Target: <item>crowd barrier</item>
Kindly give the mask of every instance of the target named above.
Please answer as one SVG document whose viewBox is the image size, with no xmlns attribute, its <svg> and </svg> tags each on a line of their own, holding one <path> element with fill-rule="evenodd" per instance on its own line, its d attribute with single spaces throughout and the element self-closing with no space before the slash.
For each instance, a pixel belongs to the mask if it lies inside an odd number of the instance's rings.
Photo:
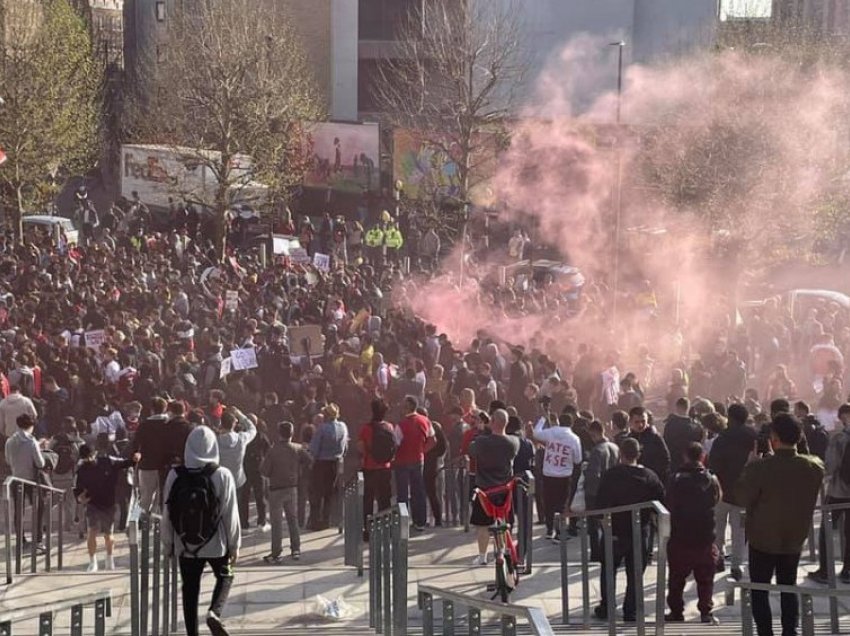
<svg viewBox="0 0 850 636">
<path fill-rule="evenodd" d="M 618 633 L 616 605 L 614 561 L 614 548 L 612 531 L 612 516 L 619 513 L 629 513 L 632 532 L 632 545 L 629 551 L 634 562 L 632 583 L 635 594 L 636 633 L 640 636 L 646 635 L 643 568 L 645 556 L 651 552 L 652 546 L 646 546 L 641 528 L 641 512 L 648 509 L 654 513 L 657 532 L 658 545 L 655 561 L 657 567 L 654 633 L 663 636 L 667 572 L 666 544 L 670 533 L 670 519 L 668 510 L 657 500 L 633 505 L 570 513 L 572 517 L 577 518 L 580 538 L 580 568 L 582 592 L 582 624 L 585 628 L 591 624 L 590 573 L 590 545 L 589 520 L 600 520 L 599 526 L 602 532 L 603 567 L 608 591 L 606 611 L 609 635 L 613 636 Z M 558 516 L 556 522 L 560 537 L 562 623 L 570 624 L 569 588 L 571 584 L 569 579 L 570 569 L 567 557 L 568 519 L 564 516 Z"/>
<path fill-rule="evenodd" d="M 459 618 L 455 608 L 459 606 L 467 608 L 468 633 L 473 636 L 481 634 L 481 613 L 488 612 L 500 616 L 500 633 L 504 636 L 515 636 L 517 629 L 517 618 L 526 622 L 532 634 L 536 636 L 554 636 L 554 632 L 543 610 L 539 608 L 509 604 L 505 604 L 484 600 L 477 596 L 448 591 L 431 586 L 418 585 L 418 598 L 423 617 L 423 636 L 434 636 L 435 632 L 434 599 L 440 599 L 442 606 L 442 633 L 453 635 Z"/>
<path fill-rule="evenodd" d="M 364 485 L 364 476 L 362 472 L 358 472 L 356 476 L 344 486 L 343 499 L 343 526 L 339 531 L 343 533 L 344 543 L 344 565 L 356 567 L 358 576 L 362 578 L 364 569 Z"/>
<path fill-rule="evenodd" d="M 63 566 L 65 511 L 66 491 L 23 479 L 11 476 L 4 479 L 3 498 L 5 509 L 5 549 L 6 583 L 11 585 L 14 575 L 21 575 L 24 550 L 23 538 L 25 529 L 24 518 L 25 500 L 29 499 L 31 508 L 30 541 L 29 547 L 30 561 L 30 573 L 38 572 L 39 554 L 37 541 L 42 525 L 43 529 L 44 559 L 44 571 L 49 572 L 53 570 L 53 542 L 54 528 L 57 532 L 56 543 L 56 569 L 62 570 Z M 56 511 L 57 519 L 54 525 L 54 507 Z"/>
<path fill-rule="evenodd" d="M 407 504 L 401 503 L 369 517 L 369 622 L 371 627 L 384 636 L 404 636 L 407 632 L 408 615 L 407 617 L 408 550 L 410 519 Z"/>
<path fill-rule="evenodd" d="M 831 608 L 834 602 L 837 608 L 838 598 L 850 598 L 850 589 L 836 589 L 754 583 L 741 581 L 733 584 L 741 590 L 741 630 L 742 636 L 754 636 L 754 623 L 752 611 L 752 592 L 757 591 L 779 594 L 779 593 L 792 594 L 800 597 L 801 606 L 800 619 L 800 625 L 802 636 L 814 636 L 816 632 L 815 627 L 814 598 L 821 597 L 828 597 Z M 831 615 L 830 623 L 830 634 L 840 634 L 837 614 Z"/>
<path fill-rule="evenodd" d="M 161 516 L 137 511 L 129 519 L 128 526 L 130 561 L 131 636 L 167 636 L 177 632 L 178 604 L 177 560 L 171 556 L 162 553 L 161 536 Z"/>
<path fill-rule="evenodd" d="M 0 636 L 10 636 L 18 631 L 15 627 L 23 627 L 25 633 L 32 633 L 31 629 L 22 626 L 37 619 L 38 627 L 37 632 L 39 636 L 52 636 L 54 632 L 54 617 L 58 612 L 71 610 L 70 631 L 65 627 L 56 628 L 57 633 L 70 633 L 70 636 L 84 636 L 85 608 L 93 607 L 94 636 L 106 636 L 106 618 L 111 617 L 112 613 L 110 590 L 103 590 L 72 599 L 50 603 L 42 603 L 34 607 L 23 607 L 0 613 Z"/>
</svg>

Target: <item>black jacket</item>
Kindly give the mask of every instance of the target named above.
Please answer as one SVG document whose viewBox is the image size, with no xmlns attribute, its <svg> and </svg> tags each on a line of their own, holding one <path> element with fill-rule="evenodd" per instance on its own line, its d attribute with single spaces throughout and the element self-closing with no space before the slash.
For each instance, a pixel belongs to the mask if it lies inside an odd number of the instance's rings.
<svg viewBox="0 0 850 636">
<path fill-rule="evenodd" d="M 119 479 L 125 469 L 133 466 L 133 460 L 99 454 L 93 461 L 86 461 L 81 463 L 78 469 L 74 493 L 78 498 L 84 491 L 89 498 L 89 503 L 98 509 L 105 510 L 114 506 L 116 499 L 116 487 Z"/>
<path fill-rule="evenodd" d="M 699 547 L 712 544 L 715 539 L 715 505 L 720 499 L 720 486 L 716 477 L 710 473 L 700 464 L 685 463 L 672 477 L 667 493 L 667 504 L 671 517 L 671 532 L 670 541 L 687 547 Z"/>
<path fill-rule="evenodd" d="M 671 457 L 667 446 L 664 440 L 652 426 L 648 426 L 644 431 L 639 434 L 631 433 L 630 435 L 639 441 L 641 449 L 640 463 L 654 472 L 661 482 L 666 485 L 670 475 Z"/>
<path fill-rule="evenodd" d="M 640 465 L 619 464 L 607 470 L 602 476 L 596 499 L 596 507 L 600 509 L 627 505 L 664 499 L 665 489 L 658 477 L 652 470 Z M 631 540 L 631 513 L 618 513 L 613 516 L 612 522 L 613 534 L 617 539 L 626 541 Z M 641 524 L 643 528 L 647 528 L 651 518 L 650 509 L 644 509 L 641 514 Z"/>
<path fill-rule="evenodd" d="M 701 442 L 703 438 L 703 429 L 699 424 L 687 417 L 672 414 L 666 419 L 663 437 L 671 457 L 671 471 L 675 473 L 684 463 L 683 453 L 691 442 Z"/>
<path fill-rule="evenodd" d="M 708 467 L 718 478 L 723 494 L 723 501 L 735 505 L 740 505 L 735 493 L 735 486 L 743 471 L 750 453 L 753 449 L 758 438 L 758 434 L 755 429 L 746 425 L 733 424 L 728 428 L 721 432 L 714 441 L 708 459 Z"/>
</svg>

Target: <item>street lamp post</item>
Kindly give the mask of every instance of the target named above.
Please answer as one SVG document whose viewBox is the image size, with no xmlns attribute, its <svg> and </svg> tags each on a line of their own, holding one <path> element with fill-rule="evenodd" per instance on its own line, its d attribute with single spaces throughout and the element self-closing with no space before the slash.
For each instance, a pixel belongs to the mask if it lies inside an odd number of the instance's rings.
<svg viewBox="0 0 850 636">
<path fill-rule="evenodd" d="M 626 42 L 620 41 L 611 43 L 610 46 L 616 46 L 618 50 L 617 94 L 616 109 L 616 135 L 615 139 L 616 167 L 613 197 L 615 222 L 614 235 L 614 260 L 612 290 L 612 326 L 616 324 L 618 311 L 620 255 L 621 215 L 622 209 L 622 166 L 621 119 L 622 87 L 623 61 L 623 50 Z"/>
</svg>

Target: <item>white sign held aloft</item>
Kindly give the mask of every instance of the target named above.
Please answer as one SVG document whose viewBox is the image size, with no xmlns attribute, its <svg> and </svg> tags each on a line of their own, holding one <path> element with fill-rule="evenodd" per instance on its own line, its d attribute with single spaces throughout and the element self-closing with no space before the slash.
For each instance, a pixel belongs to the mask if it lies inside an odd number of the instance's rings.
<svg viewBox="0 0 850 636">
<path fill-rule="evenodd" d="M 253 369 L 258 367 L 256 352 L 254 348 L 246 348 L 232 350 L 230 356 L 232 370 L 239 371 Z"/>
<path fill-rule="evenodd" d="M 317 270 L 326 272 L 330 271 L 330 256 L 325 254 L 317 253 L 314 254 L 313 263 Z"/>
<path fill-rule="evenodd" d="M 91 331 L 85 332 L 85 340 L 87 348 L 98 349 L 103 344 L 105 337 L 104 330 L 95 330 Z"/>
<path fill-rule="evenodd" d="M 232 361 L 230 357 L 229 357 L 222 360 L 222 362 L 220 370 L 219 379 L 224 379 L 231 371 Z"/>
<path fill-rule="evenodd" d="M 227 290 L 225 298 L 225 308 L 228 310 L 235 311 L 238 306 L 238 292 L 234 290 Z"/>
</svg>

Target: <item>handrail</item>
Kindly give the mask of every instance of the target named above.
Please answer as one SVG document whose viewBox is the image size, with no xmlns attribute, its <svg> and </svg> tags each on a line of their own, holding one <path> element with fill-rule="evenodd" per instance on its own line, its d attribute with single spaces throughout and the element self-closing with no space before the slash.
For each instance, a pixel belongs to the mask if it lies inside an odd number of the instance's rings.
<svg viewBox="0 0 850 636">
<path fill-rule="evenodd" d="M 535 636 L 554 636 L 554 632 L 543 610 L 535 607 L 499 603 L 482 599 L 478 597 L 420 584 L 418 588 L 418 597 L 423 610 L 423 631 L 426 636 L 433 636 L 433 597 L 441 598 L 443 605 L 443 633 L 453 633 L 454 623 L 454 603 L 469 608 L 470 633 L 480 633 L 480 612 L 485 611 L 496 613 L 502 617 L 502 634 L 515 633 L 515 621 L 505 619 L 525 619 Z M 451 625 L 450 631 L 445 628 L 448 620 Z"/>
<path fill-rule="evenodd" d="M 101 600 L 106 599 L 111 603 L 112 595 L 111 590 L 107 589 L 94 592 L 90 592 L 76 598 L 22 607 L 0 613 L 0 625 L 10 622 L 37 618 L 44 614 L 49 612 L 53 613 L 69 609 L 81 605 L 89 605 Z"/>
<path fill-rule="evenodd" d="M 14 482 L 35 487 L 44 490 L 64 495 L 65 490 L 57 488 L 22 478 L 13 476 L 7 476 L 4 480 L 3 486 L 8 499 L 11 485 Z"/>
<path fill-rule="evenodd" d="M 839 633 L 837 609 L 837 599 L 841 597 L 850 598 L 850 589 L 807 587 L 792 585 L 757 583 L 742 581 L 738 582 L 730 581 L 733 590 L 737 588 L 741 589 L 741 618 L 742 636 L 754 636 L 754 620 L 752 610 L 752 592 L 772 592 L 786 594 L 793 594 L 800 597 L 802 602 L 802 611 L 800 612 L 802 636 L 815 636 L 814 609 L 813 597 L 829 598 L 830 604 L 830 631 L 834 634 Z"/>
<path fill-rule="evenodd" d="M 14 557 L 14 574 L 22 574 L 23 546 L 23 529 L 24 495 L 27 487 L 37 494 L 32 503 L 32 539 L 30 547 L 30 572 L 36 573 L 38 556 L 37 538 L 41 531 L 40 525 L 43 509 L 47 510 L 45 541 L 45 571 L 50 572 L 52 567 L 53 504 L 55 496 L 58 501 L 57 569 L 62 570 L 64 559 L 64 518 L 66 490 L 14 476 L 7 476 L 3 481 L 2 499 L 5 503 L 6 509 L 5 538 L 5 559 L 6 583 L 11 584 L 13 580 L 12 530 L 14 525 L 15 536 Z M 16 501 L 12 494 L 13 486 L 20 495 Z"/>
<path fill-rule="evenodd" d="M 627 514 L 630 518 L 632 544 L 630 550 L 633 563 L 636 629 L 638 636 L 644 636 L 646 630 L 644 606 L 643 571 L 645 548 L 641 530 L 641 512 L 649 509 L 657 514 L 658 555 L 656 559 L 657 569 L 655 609 L 655 634 L 663 636 L 666 586 L 666 543 L 670 536 L 670 513 L 660 501 L 655 500 L 627 505 L 567 513 L 579 520 L 582 582 L 582 616 L 585 627 L 590 624 L 590 587 L 587 575 L 590 566 L 588 556 L 589 538 L 588 521 L 601 517 L 603 545 L 598 547 L 604 550 L 602 582 L 607 590 L 605 611 L 607 615 L 609 635 L 617 634 L 614 590 L 616 577 L 613 566 L 614 545 L 613 540 L 613 516 Z M 570 623 L 569 586 L 566 516 L 558 514 L 555 520 L 560 533 L 561 589 L 561 619 L 563 624 Z"/>
</svg>

